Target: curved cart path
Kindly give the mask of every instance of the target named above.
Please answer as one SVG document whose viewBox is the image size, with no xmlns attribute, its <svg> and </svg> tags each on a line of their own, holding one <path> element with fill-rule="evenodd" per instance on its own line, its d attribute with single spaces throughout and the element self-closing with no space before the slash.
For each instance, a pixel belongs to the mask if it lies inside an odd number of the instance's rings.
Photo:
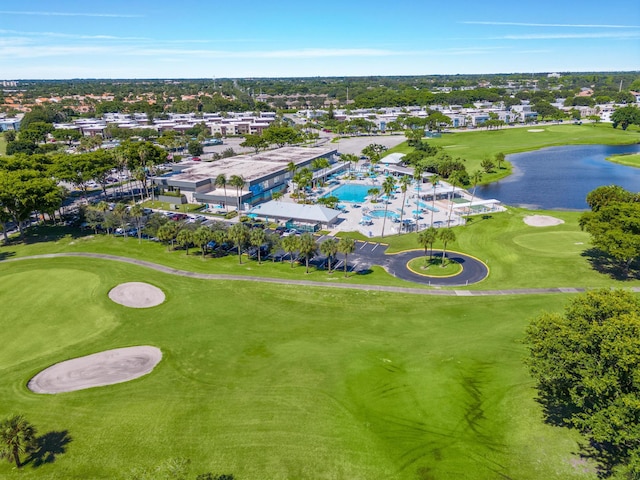
<svg viewBox="0 0 640 480">
<path fill-rule="evenodd" d="M 131 264 L 148 268 L 165 273 L 198 279 L 213 280 L 249 281 L 275 284 L 298 285 L 328 288 L 373 291 L 381 291 L 399 293 L 422 295 L 449 296 L 476 296 L 544 294 L 559 293 L 577 293 L 586 291 L 586 288 L 542 288 L 520 289 L 490 290 L 433 290 L 405 287 L 353 284 L 335 284 L 313 281 L 281 279 L 264 277 L 224 274 L 207 274 L 181 270 L 146 261 L 113 255 L 84 252 L 73 252 L 71 253 L 62 253 L 46 254 L 7 259 L 0 263 L 28 260 L 68 257 L 81 257 L 108 260 Z M 632 287 L 628 290 L 635 292 L 640 292 L 640 287 Z"/>
</svg>

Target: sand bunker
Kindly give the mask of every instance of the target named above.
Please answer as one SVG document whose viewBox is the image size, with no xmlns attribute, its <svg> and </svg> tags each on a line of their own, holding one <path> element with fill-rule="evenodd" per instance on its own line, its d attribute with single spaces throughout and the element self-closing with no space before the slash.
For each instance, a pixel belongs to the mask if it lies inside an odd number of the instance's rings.
<svg viewBox="0 0 640 480">
<path fill-rule="evenodd" d="M 544 129 L 529 129 L 526 131 L 534 133 L 544 132 Z"/>
<path fill-rule="evenodd" d="M 532 215 L 524 218 L 524 223 L 530 226 L 539 227 L 553 226 L 565 223 L 564 220 L 555 217 L 542 215 Z"/>
<path fill-rule="evenodd" d="M 94 387 L 110 385 L 125 382 L 145 375 L 151 372 L 161 359 L 162 355 L 160 349 L 150 346 L 135 346 L 105 351 L 55 364 L 39 373 L 28 382 L 28 388 L 35 393 L 53 394 L 80 390 Z"/>
<path fill-rule="evenodd" d="M 165 296 L 161 289 L 149 284 L 140 282 L 129 282 L 117 286 L 108 293 L 110 299 L 117 303 L 128 307 L 137 308 L 146 308 L 155 306 L 164 302 Z"/>
</svg>

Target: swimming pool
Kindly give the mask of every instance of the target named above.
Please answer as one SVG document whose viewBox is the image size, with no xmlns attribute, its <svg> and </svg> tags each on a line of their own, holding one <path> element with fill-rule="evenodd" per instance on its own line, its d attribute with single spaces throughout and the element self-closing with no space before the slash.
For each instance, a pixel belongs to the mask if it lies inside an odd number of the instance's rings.
<svg viewBox="0 0 640 480">
<path fill-rule="evenodd" d="M 385 216 L 385 211 L 381 209 L 377 210 L 373 210 L 368 212 L 367 215 L 374 218 L 384 218 Z M 399 218 L 399 214 L 394 211 L 388 210 L 386 213 L 386 217 L 389 218 Z"/>
<path fill-rule="evenodd" d="M 439 212 L 439 210 L 438 208 L 424 202 L 420 201 L 417 202 L 417 203 L 419 207 L 424 208 L 431 211 L 435 212 Z"/>
<path fill-rule="evenodd" d="M 324 196 L 335 196 L 342 202 L 363 203 L 368 195 L 368 191 L 371 187 L 366 185 L 352 184 L 345 184 L 340 186 L 326 195 Z"/>
</svg>

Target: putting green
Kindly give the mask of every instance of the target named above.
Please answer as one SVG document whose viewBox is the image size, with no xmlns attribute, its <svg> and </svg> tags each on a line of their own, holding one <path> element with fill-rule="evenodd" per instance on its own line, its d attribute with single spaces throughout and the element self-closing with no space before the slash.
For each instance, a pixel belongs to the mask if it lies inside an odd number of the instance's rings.
<svg viewBox="0 0 640 480">
<path fill-rule="evenodd" d="M 96 301 L 95 294 L 101 283 L 99 275 L 84 271 L 51 268 L 43 270 L 37 269 L 0 276 L 0 298 L 13 299 L 10 305 L 3 304 L 0 326 L 4 340 L 11 342 L 12 348 L 0 348 L 0 370 L 25 361 L 47 355 L 100 334 L 117 323 L 113 315 L 103 309 L 100 301 Z M 43 368 L 49 365 L 38 365 Z"/>
<path fill-rule="evenodd" d="M 590 247 L 590 237 L 586 232 L 564 231 L 555 231 L 551 232 L 539 232 L 520 235 L 513 238 L 514 243 L 524 248 L 549 255 L 558 256 L 563 256 L 579 254 Z"/>
</svg>

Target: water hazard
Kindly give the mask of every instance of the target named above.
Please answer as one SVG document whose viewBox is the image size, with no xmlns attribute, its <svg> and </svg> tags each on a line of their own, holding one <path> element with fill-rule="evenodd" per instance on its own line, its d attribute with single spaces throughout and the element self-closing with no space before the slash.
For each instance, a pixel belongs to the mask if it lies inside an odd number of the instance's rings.
<svg viewBox="0 0 640 480">
<path fill-rule="evenodd" d="M 509 155 L 508 160 L 514 165 L 514 174 L 507 178 L 494 183 L 477 188 L 477 196 L 487 199 L 495 198 L 508 205 L 533 209 L 582 210 L 588 209 L 585 198 L 588 193 L 599 186 L 615 184 L 634 192 L 640 191 L 640 169 L 616 164 L 604 159 L 615 154 L 640 153 L 640 144 L 622 146 L 588 145 L 552 147 L 534 151 Z"/>
</svg>

